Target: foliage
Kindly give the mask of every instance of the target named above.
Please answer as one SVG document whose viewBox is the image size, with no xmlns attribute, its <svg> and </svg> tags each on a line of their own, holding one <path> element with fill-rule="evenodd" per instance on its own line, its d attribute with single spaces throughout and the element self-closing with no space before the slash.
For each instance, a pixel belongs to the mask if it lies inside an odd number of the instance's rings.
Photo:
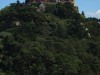
<svg viewBox="0 0 100 75">
<path fill-rule="evenodd" d="M 100 75 L 100 35 L 99 30 L 100 32 L 100 27 L 99 20 L 95 18 L 85 18 L 85 17 L 84 13 L 80 14 L 71 3 L 66 3 L 48 4 L 50 3 L 45 4 L 46 7 L 45 12 L 37 12 L 37 9 L 39 5 L 38 3 L 33 3 L 29 5 L 28 4 L 16 3 L 15 4 L 11 4 L 10 6 L 3 8 L 5 9 L 0 10 L 0 75 Z M 20 23 L 17 26 L 16 23 Z M 89 37 L 88 33 L 89 34 L 91 35 Z"/>
</svg>

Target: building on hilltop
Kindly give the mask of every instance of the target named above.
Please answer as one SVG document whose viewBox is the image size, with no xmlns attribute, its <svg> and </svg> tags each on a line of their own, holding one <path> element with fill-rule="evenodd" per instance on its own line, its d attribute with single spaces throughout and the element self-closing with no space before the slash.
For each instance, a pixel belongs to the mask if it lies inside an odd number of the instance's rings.
<svg viewBox="0 0 100 75">
<path fill-rule="evenodd" d="M 25 3 L 29 3 L 36 2 L 72 2 L 70 3 L 74 4 L 74 0 L 25 0 Z"/>
</svg>

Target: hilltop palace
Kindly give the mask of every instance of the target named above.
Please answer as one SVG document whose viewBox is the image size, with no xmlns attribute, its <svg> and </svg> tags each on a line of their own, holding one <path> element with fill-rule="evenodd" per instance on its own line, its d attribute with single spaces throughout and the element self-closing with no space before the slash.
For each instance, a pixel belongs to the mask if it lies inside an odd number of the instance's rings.
<svg viewBox="0 0 100 75">
<path fill-rule="evenodd" d="M 27 0 L 24 2 L 28 3 L 37 2 L 72 2 L 70 3 L 74 4 L 74 0 Z"/>
</svg>

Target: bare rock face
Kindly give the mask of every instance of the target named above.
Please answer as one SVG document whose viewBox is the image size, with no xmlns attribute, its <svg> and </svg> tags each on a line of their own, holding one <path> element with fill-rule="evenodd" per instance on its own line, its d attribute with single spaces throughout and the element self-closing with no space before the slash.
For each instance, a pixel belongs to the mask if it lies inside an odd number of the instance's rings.
<svg viewBox="0 0 100 75">
<path fill-rule="evenodd" d="M 39 9 L 38 7 L 37 12 L 45 12 L 45 6 L 42 2 L 39 6 Z"/>
</svg>

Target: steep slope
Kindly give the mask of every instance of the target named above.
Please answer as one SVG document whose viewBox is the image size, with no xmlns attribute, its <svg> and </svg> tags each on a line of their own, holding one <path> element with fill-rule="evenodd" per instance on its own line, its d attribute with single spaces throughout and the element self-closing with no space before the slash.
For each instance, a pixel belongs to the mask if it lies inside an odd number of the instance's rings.
<svg viewBox="0 0 100 75">
<path fill-rule="evenodd" d="M 72 4 L 68 3 L 63 3 L 65 4 L 60 3 L 54 4 L 45 4 L 45 11 L 37 11 L 41 9 L 40 4 L 36 3 L 31 4 L 31 5 L 22 4 L 18 3 L 20 4 L 11 4 L 11 6 L 7 7 L 6 7 L 0 11 L 0 62 L 0 69 L 1 75 L 100 75 L 100 41 L 100 33 L 98 33 L 100 30 L 100 24 L 98 23 L 98 19 L 86 19 L 83 14 L 78 13 L 78 12 Z M 88 33 L 92 34 L 90 35 L 92 36 L 88 36 Z M 87 28 L 89 29 L 87 31 L 86 27 Z"/>
</svg>

